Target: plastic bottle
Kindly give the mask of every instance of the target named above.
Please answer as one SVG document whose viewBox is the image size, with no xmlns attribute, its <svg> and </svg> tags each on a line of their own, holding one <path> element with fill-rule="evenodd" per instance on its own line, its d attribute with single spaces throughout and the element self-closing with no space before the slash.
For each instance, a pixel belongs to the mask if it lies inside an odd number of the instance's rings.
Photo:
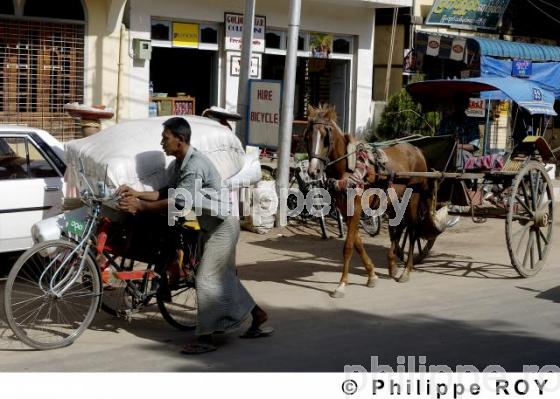
<svg viewBox="0 0 560 399">
<path fill-rule="evenodd" d="M 149 95 L 150 99 L 152 96 L 153 98 L 154 92 L 153 82 L 151 80 L 149 83 Z"/>
<path fill-rule="evenodd" d="M 149 104 L 149 117 L 156 117 L 157 115 L 157 106 L 156 102 L 152 101 Z"/>
</svg>

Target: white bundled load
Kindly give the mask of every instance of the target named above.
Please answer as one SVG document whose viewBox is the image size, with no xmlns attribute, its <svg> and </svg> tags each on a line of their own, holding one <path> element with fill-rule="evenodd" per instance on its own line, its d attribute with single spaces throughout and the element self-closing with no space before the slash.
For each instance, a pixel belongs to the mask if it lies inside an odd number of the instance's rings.
<svg viewBox="0 0 560 399">
<path fill-rule="evenodd" d="M 78 177 L 77 172 L 80 168 L 80 160 L 89 182 L 106 181 L 110 191 L 123 184 L 126 184 L 139 191 L 157 190 L 168 186 L 169 175 L 167 168 L 174 158 L 165 156 L 160 145 L 163 123 L 170 117 L 158 117 L 148 119 L 128 121 L 110 127 L 90 137 L 71 141 L 65 146 L 68 169 L 67 179 L 70 189 L 78 187 Z M 206 155 L 213 163 L 224 180 L 240 172 L 245 162 L 245 154 L 240 141 L 233 132 L 216 121 L 208 118 L 192 116 L 185 116 L 191 127 L 191 145 Z"/>
<path fill-rule="evenodd" d="M 279 202 L 275 186 L 275 181 L 260 181 L 252 192 L 252 201 L 251 212 L 249 216 L 245 218 L 242 224 L 243 228 L 259 234 L 265 234 L 274 227 L 275 218 L 274 216 L 277 211 Z"/>
</svg>

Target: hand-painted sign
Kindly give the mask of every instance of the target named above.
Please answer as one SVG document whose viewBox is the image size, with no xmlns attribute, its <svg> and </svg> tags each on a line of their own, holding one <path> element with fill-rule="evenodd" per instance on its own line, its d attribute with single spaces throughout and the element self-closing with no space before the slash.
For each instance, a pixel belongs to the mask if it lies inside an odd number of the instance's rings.
<svg viewBox="0 0 560 399">
<path fill-rule="evenodd" d="M 462 29 L 471 29 L 496 30 L 510 1 L 508 0 L 435 0 L 426 22 L 427 25 L 438 25 L 453 26 Z"/>
<path fill-rule="evenodd" d="M 230 50 L 241 51 L 243 31 L 243 21 L 244 16 L 242 14 L 230 13 L 225 13 L 225 49 Z M 266 18 L 262 16 L 256 16 L 254 24 L 253 45 L 253 52 L 264 52 L 265 46 L 265 40 Z"/>
<path fill-rule="evenodd" d="M 273 148 L 278 147 L 280 116 L 281 103 L 282 83 L 278 81 L 250 80 L 250 100 L 248 114 L 248 132 L 247 143 L 254 145 L 271 147 Z"/>
<path fill-rule="evenodd" d="M 240 76 L 241 65 L 241 54 L 233 52 L 230 55 L 230 76 Z M 262 54 L 256 54 L 251 57 L 250 73 L 250 77 L 258 79 L 260 77 Z"/>
<path fill-rule="evenodd" d="M 469 100 L 469 104 L 467 109 L 465 112 L 466 115 L 470 117 L 484 117 L 485 115 L 485 100 L 480 98 L 470 98 Z"/>
</svg>

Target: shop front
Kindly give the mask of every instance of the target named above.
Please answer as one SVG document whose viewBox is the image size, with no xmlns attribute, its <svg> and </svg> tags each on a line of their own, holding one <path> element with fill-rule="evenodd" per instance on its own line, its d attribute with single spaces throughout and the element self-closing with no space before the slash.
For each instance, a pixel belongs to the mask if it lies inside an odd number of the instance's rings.
<svg viewBox="0 0 560 399">
<path fill-rule="evenodd" d="M 65 103 L 83 102 L 84 86 L 84 61 L 85 13 L 80 0 L 64 1 L 64 7 L 54 7 L 47 2 L 36 0 L 28 0 L 18 2 L 0 1 L 0 123 L 25 125 L 45 129 L 58 138 L 64 140 L 75 138 L 79 131 L 75 122 L 63 109 Z"/>
<path fill-rule="evenodd" d="M 152 53 L 145 57 L 135 57 L 131 62 L 129 97 L 134 100 L 129 104 L 130 114 L 140 118 L 150 115 L 200 114 L 212 104 L 236 111 L 240 63 L 243 20 L 242 11 L 243 1 L 234 2 L 219 0 L 202 4 L 193 0 L 187 1 L 173 0 L 158 4 L 148 0 L 134 0 L 129 3 L 131 43 L 139 39 L 150 44 Z M 365 129 L 370 119 L 372 88 L 374 7 L 371 1 L 357 1 L 345 6 L 326 1 L 303 4 L 298 53 L 294 115 L 295 123 L 294 134 L 298 133 L 305 120 L 308 106 L 328 103 L 336 105 L 340 127 L 348 131 L 359 131 Z M 258 0 L 257 4 L 250 78 L 257 80 L 283 81 L 284 77 L 289 1 Z"/>
<path fill-rule="evenodd" d="M 560 97 L 560 47 L 528 43 L 513 42 L 480 37 L 463 37 L 440 35 L 427 32 L 416 32 L 415 45 L 418 71 L 427 79 L 456 79 L 474 77 L 496 77 L 501 78 L 512 77 L 530 81 L 555 94 L 557 101 Z M 487 148 L 493 151 L 501 151 L 511 146 L 510 137 L 523 131 L 539 132 L 543 130 L 543 126 L 539 126 L 534 118 L 524 112 L 507 98 L 491 98 L 484 98 L 485 110 L 483 114 L 487 140 Z M 560 119 L 554 118 L 549 121 L 549 129 L 555 136 L 560 135 Z M 554 139 L 550 136 L 549 141 Z"/>
</svg>

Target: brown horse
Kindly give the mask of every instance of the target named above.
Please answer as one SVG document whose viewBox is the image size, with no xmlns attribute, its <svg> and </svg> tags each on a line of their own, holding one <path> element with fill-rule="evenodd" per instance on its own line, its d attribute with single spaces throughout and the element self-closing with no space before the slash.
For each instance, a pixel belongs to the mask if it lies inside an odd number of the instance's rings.
<svg viewBox="0 0 560 399">
<path fill-rule="evenodd" d="M 310 176 L 315 178 L 323 170 L 328 178 L 341 179 L 348 175 L 348 144 L 356 141 L 349 135 L 343 133 L 336 123 L 336 113 L 334 107 L 322 105 L 318 108 L 308 107 L 308 123 L 305 134 L 310 162 L 308 172 Z M 390 228 L 391 244 L 388 254 L 388 269 L 391 277 L 396 278 L 396 252 L 399 238 L 406 226 L 420 226 L 421 202 L 425 209 L 431 209 L 431 199 L 428 181 L 425 177 L 398 178 L 392 179 L 380 170 L 380 165 L 372 165 L 373 180 L 368 180 L 368 187 L 386 189 L 390 187 L 394 189 L 400 201 L 407 188 L 413 188 L 413 192 L 400 225 Z M 347 233 L 343 251 L 343 271 L 339 286 L 330 296 L 343 298 L 348 280 L 349 264 L 355 247 L 368 274 L 367 287 L 374 287 L 377 279 L 374 264 L 366 252 L 359 231 L 359 225 L 362 209 L 362 199 L 360 195 L 354 196 L 353 213 L 349 212 L 347 197 L 344 193 L 334 193 L 337 204 L 346 219 Z M 403 172 L 427 172 L 425 157 L 419 149 L 403 142 L 384 149 L 386 157 L 383 168 L 394 173 Z M 416 240 L 417 228 L 408 228 L 410 235 L 407 264 L 398 281 L 405 282 L 409 280 L 413 264 L 413 247 Z M 379 196 L 371 196 L 365 199 L 372 210 L 379 206 Z M 387 212 L 390 219 L 395 218 L 396 212 L 392 203 L 388 200 Z"/>
</svg>

